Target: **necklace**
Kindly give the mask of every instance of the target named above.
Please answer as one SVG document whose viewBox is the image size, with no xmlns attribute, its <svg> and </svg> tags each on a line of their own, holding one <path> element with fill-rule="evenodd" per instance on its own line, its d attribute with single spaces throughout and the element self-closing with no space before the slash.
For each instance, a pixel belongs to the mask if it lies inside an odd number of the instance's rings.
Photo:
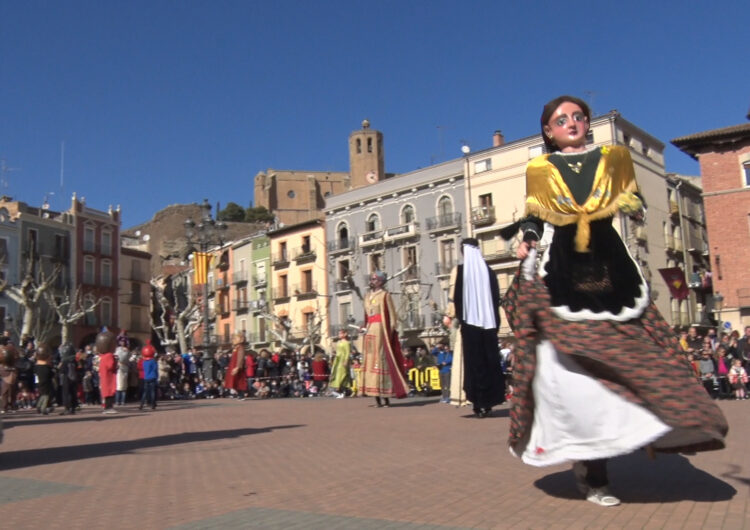
<svg viewBox="0 0 750 530">
<path fill-rule="evenodd" d="M 570 170 L 579 175 L 591 151 L 584 153 L 582 160 L 573 163 L 565 161 Z"/>
</svg>

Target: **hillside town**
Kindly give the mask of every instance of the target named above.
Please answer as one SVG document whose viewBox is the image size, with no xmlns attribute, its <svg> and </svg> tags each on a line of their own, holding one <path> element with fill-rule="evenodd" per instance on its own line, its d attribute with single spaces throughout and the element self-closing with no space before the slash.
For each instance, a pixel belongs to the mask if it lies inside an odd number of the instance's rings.
<svg viewBox="0 0 750 530">
<path fill-rule="evenodd" d="M 339 329 L 356 330 L 364 325 L 363 299 L 369 274 L 380 269 L 389 275 L 387 286 L 396 301 L 402 346 L 432 348 L 449 337 L 450 331 L 444 324 L 451 270 L 459 263 L 458 244 L 464 237 L 474 237 L 504 292 L 518 268 L 517 240 L 505 241 L 499 231 L 523 216 L 525 165 L 545 149 L 539 135 L 507 141 L 499 130 L 488 136 L 488 147 L 465 146 L 461 157 L 399 175 L 386 172 L 386 137 L 366 120 L 348 136 L 350 168 L 342 172 L 266 169 L 256 174 L 244 197 L 222 209 L 196 197 L 196 204 L 168 206 L 143 225 L 123 228 L 119 207 L 87 204 L 84 196 L 73 195 L 69 210 L 58 212 L 9 197 L 0 198 L 0 219 L 3 284 L 0 299 L 0 326 L 17 343 L 29 335 L 54 347 L 68 341 L 80 349 L 92 343 L 99 329 L 126 330 L 134 348 L 151 341 L 159 351 L 182 353 L 188 347 L 215 354 L 230 349 L 232 335 L 241 331 L 250 350 L 299 349 L 307 345 L 329 352 Z M 750 179 L 750 122 L 689 134 L 670 141 L 701 164 L 700 176 L 670 173 L 663 158 L 664 143 L 614 111 L 592 119 L 587 144 L 628 146 L 647 210 L 647 221 L 639 223 L 622 216 L 616 224 L 631 254 L 643 269 L 657 307 L 675 331 L 715 328 L 730 332 L 750 324 L 750 269 L 746 232 Z M 501 340 L 513 337 L 504 316 L 498 333 Z M 246 211 L 237 201 L 255 205 Z"/>
</svg>

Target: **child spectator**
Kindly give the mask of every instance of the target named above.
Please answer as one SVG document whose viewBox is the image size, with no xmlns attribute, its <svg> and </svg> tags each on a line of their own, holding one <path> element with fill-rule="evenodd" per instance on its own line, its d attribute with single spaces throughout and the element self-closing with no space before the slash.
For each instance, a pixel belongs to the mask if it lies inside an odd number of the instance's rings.
<svg viewBox="0 0 750 530">
<path fill-rule="evenodd" d="M 156 408 L 156 388 L 158 377 L 158 368 L 157 363 L 154 358 L 155 354 L 155 350 L 148 340 L 146 347 L 145 345 L 142 349 L 142 357 L 139 362 L 143 372 L 143 389 L 139 409 L 142 410 L 145 404 L 149 404 L 152 410 Z"/>
<path fill-rule="evenodd" d="M 82 381 L 82 386 L 84 394 L 84 403 L 87 405 L 95 405 L 94 395 L 94 391 L 93 374 L 91 370 L 87 370 L 85 374 Z"/>
<path fill-rule="evenodd" d="M 735 400 L 747 399 L 745 387 L 748 381 L 748 374 L 742 366 L 742 360 L 738 358 L 733 361 L 732 369 L 730 369 L 728 376 L 731 387 L 735 391 Z"/>
</svg>

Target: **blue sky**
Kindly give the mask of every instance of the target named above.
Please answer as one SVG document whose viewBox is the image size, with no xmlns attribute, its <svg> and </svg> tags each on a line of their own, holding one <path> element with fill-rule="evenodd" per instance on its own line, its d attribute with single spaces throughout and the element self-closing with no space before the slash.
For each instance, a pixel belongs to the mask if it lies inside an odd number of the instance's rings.
<svg viewBox="0 0 750 530">
<path fill-rule="evenodd" d="M 615 2 L 391 0 L 263 1 L 35 1 L 0 0 L 0 156 L 8 167 L 1 192 L 38 206 L 47 194 L 54 209 L 67 208 L 74 190 L 96 209 L 121 204 L 124 228 L 142 223 L 168 204 L 202 201 L 250 204 L 254 174 L 267 168 L 347 171 L 348 165 L 347 137 L 366 118 L 385 135 L 386 171 L 401 173 L 459 156 L 462 140 L 475 150 L 490 147 L 493 130 L 501 129 L 508 141 L 538 133 L 538 118 L 544 102 L 564 92 L 588 99 L 597 115 L 616 108 L 624 117 L 665 143 L 681 135 L 745 122 L 750 103 L 748 8 L 746 1 Z M 668 144 L 666 170 L 698 175 L 698 164 Z M 60 142 L 65 141 L 64 181 L 60 187 Z"/>
</svg>

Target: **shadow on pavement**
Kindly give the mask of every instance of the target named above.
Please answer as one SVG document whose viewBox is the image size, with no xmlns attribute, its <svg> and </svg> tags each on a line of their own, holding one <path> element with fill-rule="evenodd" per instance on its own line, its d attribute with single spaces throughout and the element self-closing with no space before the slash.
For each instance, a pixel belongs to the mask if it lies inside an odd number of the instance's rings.
<svg viewBox="0 0 750 530">
<path fill-rule="evenodd" d="M 143 449 L 189 443 L 210 441 L 265 433 L 269 433 L 275 430 L 297 428 L 304 425 L 281 425 L 272 427 L 260 428 L 249 428 L 201 432 L 187 432 L 134 440 L 127 440 L 63 447 L 43 448 L 0 453 L 0 471 L 79 460 L 125 454 Z"/>
<path fill-rule="evenodd" d="M 490 414 L 490 415 L 485 418 L 479 418 L 473 413 L 467 414 L 460 416 L 463 418 L 476 419 L 499 418 L 509 418 L 509 408 L 504 408 L 502 409 L 493 409 Z"/>
<path fill-rule="evenodd" d="M 728 483 L 693 466 L 685 456 L 659 454 L 655 460 L 649 460 L 641 451 L 611 460 L 609 464 L 610 489 L 625 503 L 667 503 L 684 501 L 711 502 L 730 500 L 738 491 Z M 548 475 L 536 481 L 534 485 L 551 496 L 568 499 L 582 499 L 582 495 L 577 491 L 572 471 L 567 470 Z M 738 480 L 747 484 L 747 479 L 724 474 L 726 478 Z"/>
</svg>

